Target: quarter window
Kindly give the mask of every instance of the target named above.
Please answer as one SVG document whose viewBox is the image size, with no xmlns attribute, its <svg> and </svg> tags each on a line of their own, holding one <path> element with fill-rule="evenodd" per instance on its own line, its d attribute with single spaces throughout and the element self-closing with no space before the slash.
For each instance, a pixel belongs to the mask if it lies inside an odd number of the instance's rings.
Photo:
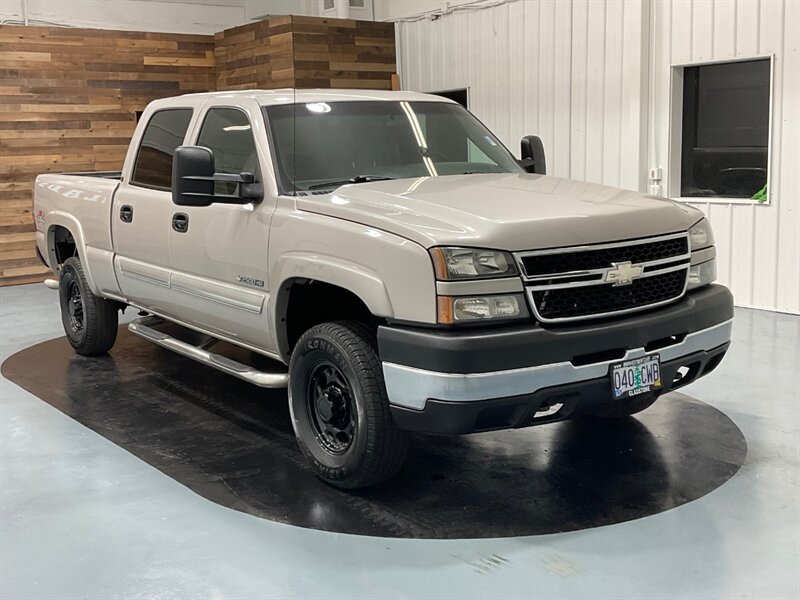
<svg viewBox="0 0 800 600">
<path fill-rule="evenodd" d="M 214 154 L 216 172 L 220 173 L 239 174 L 246 172 L 258 175 L 258 157 L 250 122 L 247 115 L 241 110 L 230 108 L 212 108 L 207 113 L 197 140 L 197 145 L 209 148 Z M 236 193 L 236 183 L 215 182 L 215 194 L 231 195 Z"/>
<path fill-rule="evenodd" d="M 770 95 L 770 59 L 695 66 L 684 67 L 681 161 L 681 197 L 766 198 L 767 189 Z"/>
<path fill-rule="evenodd" d="M 168 109 L 154 113 L 147 125 L 138 152 L 131 180 L 131 184 L 168 191 L 171 190 L 172 165 L 175 149 L 183 143 L 192 115 L 192 109 Z"/>
</svg>

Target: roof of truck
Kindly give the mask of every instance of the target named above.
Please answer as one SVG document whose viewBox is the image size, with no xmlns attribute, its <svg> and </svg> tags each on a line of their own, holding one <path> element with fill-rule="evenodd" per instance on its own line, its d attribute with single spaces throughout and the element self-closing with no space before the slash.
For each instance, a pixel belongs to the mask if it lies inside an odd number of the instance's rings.
<svg viewBox="0 0 800 600">
<path fill-rule="evenodd" d="M 210 92 L 185 95 L 181 97 L 204 97 L 218 99 L 242 97 L 254 99 L 263 105 L 287 104 L 296 102 L 301 103 L 336 101 L 437 101 L 453 103 L 451 100 L 439 96 L 407 91 L 393 91 L 350 89 L 302 89 L 284 88 L 269 90 L 255 89 L 247 90 Z"/>
</svg>

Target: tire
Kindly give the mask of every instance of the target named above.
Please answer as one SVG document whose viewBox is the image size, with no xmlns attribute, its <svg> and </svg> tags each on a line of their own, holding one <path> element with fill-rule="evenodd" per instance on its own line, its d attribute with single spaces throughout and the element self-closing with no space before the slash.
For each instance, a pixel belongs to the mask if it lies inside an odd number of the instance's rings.
<svg viewBox="0 0 800 600">
<path fill-rule="evenodd" d="M 653 395 L 647 395 L 638 397 L 621 402 L 617 401 L 613 403 L 610 403 L 594 412 L 592 416 L 608 419 L 619 419 L 628 417 L 643 411 L 651 406 L 660 397 L 660 393 Z"/>
<path fill-rule="evenodd" d="M 298 341 L 290 360 L 289 401 L 293 425 L 299 447 L 320 479 L 337 488 L 354 489 L 377 484 L 394 476 L 404 462 L 408 447 L 408 434 L 395 426 L 391 416 L 374 332 L 361 323 L 345 321 L 320 324 L 310 329 Z"/>
<path fill-rule="evenodd" d="M 115 343 L 118 327 L 118 303 L 93 295 L 89 287 L 80 260 L 76 257 L 72 257 L 63 262 L 59 284 L 59 293 L 62 321 L 67 338 L 77 354 L 89 356 L 102 354 L 108 351 Z"/>
</svg>

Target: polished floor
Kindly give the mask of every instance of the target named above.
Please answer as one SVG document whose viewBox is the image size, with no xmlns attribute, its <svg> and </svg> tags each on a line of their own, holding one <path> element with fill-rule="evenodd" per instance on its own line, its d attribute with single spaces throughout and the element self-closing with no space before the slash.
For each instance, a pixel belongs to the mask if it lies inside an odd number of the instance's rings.
<svg viewBox="0 0 800 600">
<path fill-rule="evenodd" d="M 504 472 L 498 481 L 487 468 L 485 488 L 480 477 L 459 479 L 460 496 L 431 483 L 441 474 L 425 472 L 426 499 L 436 496 L 435 509 L 448 500 L 476 512 L 462 517 L 459 537 L 470 537 L 462 525 L 482 519 L 492 523 L 514 523 L 514 510 L 524 522 L 557 522 L 556 503 L 541 500 L 557 494 L 576 527 L 498 530 L 499 539 L 397 539 L 390 528 L 370 537 L 298 527 L 277 515 L 256 514 L 241 507 L 258 494 L 240 482 L 263 482 L 265 498 L 294 497 L 311 519 L 322 520 L 337 500 L 332 495 L 316 497 L 300 471 L 281 478 L 252 476 L 268 469 L 252 462 L 239 471 L 210 463 L 201 444 L 188 442 L 185 428 L 175 428 L 177 442 L 169 437 L 170 422 L 150 433 L 152 406 L 126 389 L 109 390 L 102 379 L 80 383 L 65 395 L 70 406 L 49 401 L 39 388 L 50 388 L 59 369 L 57 353 L 22 354 L 27 383 L 43 400 L 3 378 L 0 389 L 0 598 L 117 598 L 121 597 L 328 598 L 797 598 L 800 539 L 798 484 L 800 441 L 800 317 L 738 309 L 734 329 L 734 343 L 725 361 L 711 376 L 665 399 L 631 425 L 631 452 L 658 451 L 658 464 L 646 457 L 629 461 L 640 473 L 635 484 L 602 485 L 586 466 L 573 464 L 605 449 L 602 435 L 588 438 L 589 454 L 567 422 L 513 433 L 519 441 L 549 451 L 559 438 L 572 441 L 548 462 L 535 457 L 547 493 L 518 484 L 531 493 L 530 505 Z M 56 295 L 40 285 L 0 289 L 0 358 L 5 359 L 36 344 L 61 335 Z M 698 458 L 726 444 L 725 464 L 745 463 L 710 485 Z M 424 442 L 419 454 L 449 461 L 462 448 L 465 461 L 477 461 L 472 442 L 426 453 Z M 512 451 L 519 447 L 499 435 L 486 451 L 511 454 L 524 478 L 528 468 Z M 182 400 L 188 383 L 172 378 L 155 379 L 162 392 Z M 372 501 L 352 505 L 365 523 L 382 521 Z M 406 493 L 405 523 L 425 526 L 425 517 L 414 519 L 413 495 Z M 119 360 L 120 379 L 135 378 L 135 365 Z M 609 457 L 623 457 L 626 450 L 609 438 Z M 623 509 L 634 519 L 603 519 Z M 120 411 L 101 406 L 100 401 L 134 408 Z M 164 420 L 173 417 L 180 407 L 164 411 Z M 654 483 L 651 490 L 640 483 L 647 475 Z M 659 510 L 640 509 L 660 501 Z M 702 425 L 718 423 L 703 435 Z M 126 439 L 108 433 L 128 431 Z M 603 507 L 594 516 L 586 507 Z M 199 406 L 213 416 L 214 406 Z M 637 497 L 622 493 L 636 487 Z M 224 494 L 203 493 L 216 487 Z M 143 446 L 159 456 L 141 453 Z M 473 492 L 467 503 L 463 489 Z"/>
</svg>

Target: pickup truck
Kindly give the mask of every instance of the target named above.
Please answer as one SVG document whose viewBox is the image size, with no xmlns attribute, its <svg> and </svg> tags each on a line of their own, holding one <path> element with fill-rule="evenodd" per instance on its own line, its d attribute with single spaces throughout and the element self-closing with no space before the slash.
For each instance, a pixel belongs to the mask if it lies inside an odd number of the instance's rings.
<svg viewBox="0 0 800 600">
<path fill-rule="evenodd" d="M 547 176 L 540 138 L 523 137 L 520 161 L 466 109 L 444 98 L 417 93 L 328 90 L 256 90 L 186 95 L 152 102 L 142 114 L 120 173 L 43 174 L 36 179 L 33 207 L 40 259 L 55 273 L 64 329 L 77 354 L 94 355 L 109 351 L 116 340 L 119 311 L 129 306 L 143 313 L 128 329 L 146 339 L 261 387 L 287 387 L 292 422 L 301 451 L 323 481 L 346 490 L 375 484 L 394 476 L 405 459 L 410 432 L 460 434 L 530 426 L 581 417 L 625 418 L 650 406 L 660 396 L 711 372 L 729 347 L 733 313 L 731 293 L 716 283 L 714 235 L 703 213 L 687 204 L 597 184 Z M 175 328 L 201 334 L 202 344 L 169 332 Z M 254 360 L 236 360 L 216 347 L 231 347 Z"/>
</svg>

